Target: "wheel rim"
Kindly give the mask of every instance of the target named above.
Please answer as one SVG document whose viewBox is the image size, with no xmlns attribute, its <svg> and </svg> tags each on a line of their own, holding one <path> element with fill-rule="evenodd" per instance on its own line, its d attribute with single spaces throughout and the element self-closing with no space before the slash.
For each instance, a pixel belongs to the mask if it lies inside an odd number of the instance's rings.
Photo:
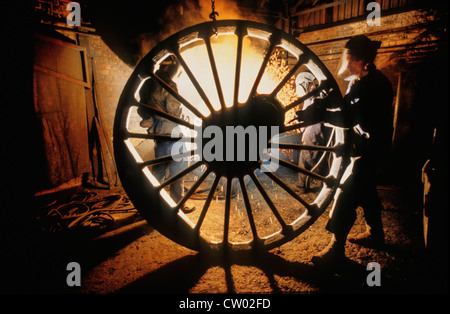
<svg viewBox="0 0 450 314">
<path fill-rule="evenodd" d="M 344 130 L 332 127 L 331 138 L 327 138 L 328 146 L 304 145 L 288 140 L 299 137 L 300 124 L 291 122 L 294 112 L 300 109 L 305 100 L 324 91 L 335 90 L 331 95 L 333 103 L 343 103 L 336 82 L 322 62 L 305 46 L 291 36 L 273 27 L 253 22 L 237 20 L 224 20 L 199 24 L 183 30 L 160 43 L 136 66 L 123 91 L 117 109 L 114 128 L 114 146 L 116 163 L 123 188 L 142 216 L 163 235 L 190 249 L 216 251 L 227 249 L 234 251 L 268 250 L 291 240 L 307 229 L 325 210 L 332 200 L 346 165 L 342 153 L 347 145 Z M 212 161 L 199 157 L 199 144 L 195 147 L 192 130 L 205 130 L 209 125 L 225 129 L 225 126 L 277 126 L 280 134 L 270 142 L 270 157 L 278 166 L 277 171 L 263 171 L 261 159 L 264 155 L 260 152 L 256 161 Z M 176 123 L 183 137 L 172 137 L 166 134 L 149 133 L 139 125 L 140 119 L 136 112 L 140 104 L 138 95 L 143 85 L 151 79 L 183 105 L 184 119 L 154 110 L 154 115 Z M 155 166 L 174 163 L 174 156 L 168 155 L 155 158 L 153 151 L 155 141 L 185 143 L 185 152 L 176 156 L 186 159 L 178 173 L 157 181 Z M 301 150 L 320 151 L 333 159 L 326 174 L 319 174 L 299 167 L 292 156 Z M 312 72 L 318 82 L 318 88 L 300 97 L 293 92 L 292 81 L 298 73 L 305 70 Z M 175 80 L 178 89 L 173 89 L 155 74 L 158 67 L 168 59 L 177 61 L 181 67 Z M 321 183 L 316 192 L 303 193 L 295 187 L 299 172 Z M 180 179 L 185 183 L 185 194 L 178 202 L 174 200 L 167 189 Z M 187 214 L 181 210 L 188 202 L 196 205 L 196 211 Z"/>
</svg>

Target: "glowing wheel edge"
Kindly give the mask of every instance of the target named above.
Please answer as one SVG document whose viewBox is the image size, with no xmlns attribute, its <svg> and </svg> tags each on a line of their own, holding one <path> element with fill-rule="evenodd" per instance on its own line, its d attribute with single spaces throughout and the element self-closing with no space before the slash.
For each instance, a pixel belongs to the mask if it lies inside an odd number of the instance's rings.
<svg viewBox="0 0 450 314">
<path fill-rule="evenodd" d="M 206 161 L 202 161 L 203 172 L 198 174 L 182 202 L 189 201 L 201 184 L 206 184 L 206 179 L 212 177 L 203 205 L 197 209 L 197 222 L 193 221 L 180 210 L 181 205 L 173 202 L 152 173 L 152 166 L 158 163 L 174 162 L 153 157 L 146 160 L 134 142 L 145 141 L 151 144 L 158 137 L 139 129 L 139 121 L 135 112 L 139 104 L 135 96 L 145 80 L 153 79 L 184 105 L 184 109 L 205 121 L 229 111 L 236 107 L 256 106 L 253 99 L 269 98 L 278 112 L 284 115 L 303 103 L 309 94 L 286 105 L 280 104 L 279 93 L 292 77 L 304 66 L 315 76 L 319 84 L 317 90 L 340 90 L 330 72 L 312 51 L 292 36 L 270 26 L 254 22 L 239 20 L 222 20 L 194 25 L 171 36 L 154 47 L 136 66 L 124 88 L 117 107 L 114 125 L 114 153 L 121 184 L 131 201 L 148 223 L 166 237 L 181 245 L 196 251 L 221 251 L 225 249 L 238 252 L 253 250 L 270 250 L 295 238 L 315 222 L 332 201 L 348 161 L 340 152 L 347 145 L 345 129 L 332 127 L 332 145 L 322 152 L 333 155 L 328 174 L 316 178 L 323 181 L 320 190 L 312 201 L 305 199 L 281 176 L 276 173 L 263 174 L 253 168 L 249 171 L 239 172 L 228 175 L 226 171 L 234 165 L 223 161 L 220 176 L 216 176 L 216 168 Z M 154 73 L 158 66 L 170 56 L 174 56 L 181 64 L 183 73 L 191 82 L 190 89 L 196 92 L 197 103 L 187 100 L 188 96 L 165 85 Z M 222 35 L 235 41 L 235 60 L 234 81 L 230 84 L 234 88 L 233 98 L 225 93 L 224 79 L 220 77 L 216 47 L 214 41 L 220 40 Z M 276 83 L 269 93 L 258 91 L 267 70 L 269 59 L 275 50 L 283 52 L 294 61 L 285 77 Z M 259 180 L 259 176 L 269 176 L 270 180 L 292 197 L 304 209 L 298 211 L 298 216 L 287 222 L 267 190 Z M 245 50 L 247 41 L 260 43 L 263 47 L 259 64 L 253 72 L 254 80 L 248 89 L 246 101 L 242 103 L 238 100 L 246 96 L 236 92 L 242 84 L 242 78 Z M 222 185 L 225 192 L 223 219 L 216 231 L 222 239 L 212 239 L 202 234 L 201 229 L 212 203 L 217 201 L 216 192 L 222 180 L 227 182 Z M 207 62 L 217 94 L 212 96 L 204 87 L 201 80 L 189 66 L 186 51 L 203 45 Z M 280 229 L 261 236 L 256 217 L 257 213 L 250 199 L 250 189 L 245 186 L 250 180 L 267 206 Z M 235 210 L 240 210 L 247 223 L 247 233 L 250 237 L 243 241 L 231 241 L 230 224 L 235 223 L 230 213 Z M 238 182 L 241 207 L 230 205 L 233 200 L 231 193 L 231 179 Z M 283 121 L 273 119 L 279 125 L 281 134 L 298 130 L 297 126 L 289 126 Z M 199 169 L 194 162 L 186 167 L 180 177 L 188 176 Z M 302 171 L 294 163 L 281 161 L 283 167 L 294 172 Z M 340 93 L 333 93 L 334 103 L 343 101 Z M 297 144 L 287 144 L 283 147 L 298 149 Z M 233 101 L 227 103 L 225 97 Z M 216 101 L 215 107 L 211 98 Z"/>
</svg>

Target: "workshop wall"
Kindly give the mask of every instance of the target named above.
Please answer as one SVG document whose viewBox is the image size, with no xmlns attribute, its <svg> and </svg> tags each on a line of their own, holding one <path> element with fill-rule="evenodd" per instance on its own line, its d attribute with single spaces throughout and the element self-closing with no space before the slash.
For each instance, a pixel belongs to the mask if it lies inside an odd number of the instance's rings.
<svg viewBox="0 0 450 314">
<path fill-rule="evenodd" d="M 65 6 L 69 1 L 36 0 L 34 10 L 45 30 L 37 29 L 36 33 L 41 35 L 40 41 L 58 48 L 60 53 L 59 58 L 47 52 L 53 49 L 36 49 L 36 53 L 42 52 L 42 56 L 35 56 L 34 79 L 34 106 L 38 116 L 45 149 L 46 175 L 39 186 L 40 190 L 71 186 L 81 184 L 83 176 L 100 183 L 117 183 L 111 146 L 115 109 L 124 85 L 132 71 L 132 66 L 111 45 L 114 33 L 100 35 L 89 24 L 89 20 L 83 19 L 81 27 L 70 29 L 65 24 Z M 432 103 L 423 111 L 423 99 L 438 94 L 439 82 L 445 82 L 446 72 L 439 67 L 441 57 L 437 51 L 446 52 L 446 38 L 441 38 L 442 30 L 437 11 L 406 9 L 386 14 L 383 8 L 380 26 L 369 26 L 364 16 L 365 10 L 359 10 L 357 17 L 345 20 L 346 15 L 331 23 L 302 29 L 297 38 L 312 49 L 326 65 L 331 73 L 335 74 L 345 42 L 354 35 L 365 34 L 371 38 L 383 42 L 376 61 L 378 67 L 391 79 L 396 95 L 392 110 L 395 120 L 394 153 L 391 166 L 401 178 L 407 181 L 412 169 L 416 180 L 427 154 L 437 116 L 448 116 L 440 113 L 443 106 L 435 108 Z M 337 80 L 343 93 L 346 88 L 346 82 Z M 424 79 L 425 73 L 435 75 L 434 80 Z M 64 62 L 50 62 L 64 59 Z M 66 64 L 73 60 L 73 66 Z"/>
<path fill-rule="evenodd" d="M 47 30 L 35 34 L 34 79 L 34 106 L 40 122 L 47 163 L 46 168 L 47 179 L 42 181 L 39 189 L 65 188 L 82 184 L 83 179 L 109 184 L 117 184 L 113 159 L 112 143 L 114 115 L 119 97 L 132 69 L 117 57 L 102 40 L 100 36 L 64 30 L 52 31 Z"/>
</svg>

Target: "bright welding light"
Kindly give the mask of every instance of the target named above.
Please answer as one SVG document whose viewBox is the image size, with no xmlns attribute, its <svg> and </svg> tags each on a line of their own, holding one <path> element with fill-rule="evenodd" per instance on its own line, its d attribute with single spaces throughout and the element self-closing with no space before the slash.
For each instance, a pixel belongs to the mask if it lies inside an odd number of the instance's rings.
<svg viewBox="0 0 450 314">
<path fill-rule="evenodd" d="M 211 66 L 206 44 L 203 40 L 197 40 L 185 45 L 180 53 L 186 63 L 207 96 L 214 110 L 218 111 L 222 107 L 217 89 L 220 88 L 223 95 L 225 107 L 233 107 L 233 100 L 236 76 L 237 51 L 238 37 L 230 32 L 210 37 L 213 56 L 219 79 L 219 88 L 216 84 Z M 259 37 L 244 36 L 242 46 L 242 54 L 238 90 L 238 102 L 243 104 L 247 101 L 269 45 L 268 41 Z M 258 94 L 270 94 L 284 75 L 288 72 L 288 68 L 278 66 L 275 56 L 269 62 L 257 89 Z M 183 71 L 175 80 L 180 94 L 194 105 L 206 118 L 210 113 L 186 73 Z M 289 103 L 288 98 L 282 96 L 280 101 L 284 104 Z M 285 89 L 279 94 L 286 94 Z"/>
</svg>

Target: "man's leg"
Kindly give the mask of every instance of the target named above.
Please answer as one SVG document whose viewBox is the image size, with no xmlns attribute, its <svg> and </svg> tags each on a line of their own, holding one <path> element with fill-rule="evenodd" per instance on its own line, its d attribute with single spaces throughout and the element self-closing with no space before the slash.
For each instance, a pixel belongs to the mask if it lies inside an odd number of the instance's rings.
<svg viewBox="0 0 450 314">
<path fill-rule="evenodd" d="M 175 203 L 179 203 L 184 195 L 184 176 L 170 185 L 170 195 Z M 183 159 L 179 161 L 170 161 L 168 166 L 169 170 L 169 177 L 172 177 L 182 171 L 187 167 L 188 163 Z M 195 205 L 193 202 L 188 200 L 183 204 L 182 208 L 181 208 L 183 212 L 187 213 L 191 212 L 195 210 Z M 173 144 L 172 142 L 168 150 L 170 154 Z"/>
<path fill-rule="evenodd" d="M 184 179 L 182 178 L 170 184 L 170 195 L 175 202 L 178 203 L 181 199 L 183 195 L 184 183 Z M 181 171 L 184 167 L 180 165 L 181 161 L 175 162 L 177 161 L 171 161 L 171 163 L 169 166 L 169 176 L 171 177 L 175 175 Z"/>
<path fill-rule="evenodd" d="M 153 166 L 152 169 L 152 173 L 159 182 L 161 183 L 165 180 L 167 168 L 167 163 L 162 163 L 164 164 L 158 164 Z M 163 157 L 169 154 L 170 154 L 170 149 L 168 153 L 167 154 L 168 147 L 168 143 L 163 141 L 156 141 L 155 146 L 155 158 Z"/>
<path fill-rule="evenodd" d="M 366 222 L 366 231 L 360 234 L 349 236 L 348 240 L 353 243 L 359 244 L 371 247 L 380 247 L 384 245 L 384 234 L 381 217 L 381 212 L 383 207 L 376 188 L 375 177 L 370 175 L 361 180 L 359 191 L 361 198 L 361 205 L 364 211 L 364 215 Z"/>
<path fill-rule="evenodd" d="M 310 170 L 314 167 L 318 160 L 320 156 L 318 151 L 309 151 L 303 150 L 300 152 L 299 159 L 299 164 L 298 162 L 299 167 L 304 168 L 302 169 Z M 307 182 L 306 183 L 307 175 L 300 173 L 298 175 L 299 182 L 298 186 L 305 188 L 309 188 L 309 186 L 306 186 Z"/>
<path fill-rule="evenodd" d="M 317 255 L 313 257 L 312 262 L 315 264 L 336 264 L 343 261 L 345 257 L 345 246 L 348 234 L 352 227 L 356 218 L 356 209 L 358 205 L 358 200 L 357 193 L 355 193 L 358 180 L 357 172 L 347 179 L 345 183 L 338 189 L 328 223 L 327 224 L 326 229 L 333 234 L 330 242 L 326 248 Z"/>
</svg>

